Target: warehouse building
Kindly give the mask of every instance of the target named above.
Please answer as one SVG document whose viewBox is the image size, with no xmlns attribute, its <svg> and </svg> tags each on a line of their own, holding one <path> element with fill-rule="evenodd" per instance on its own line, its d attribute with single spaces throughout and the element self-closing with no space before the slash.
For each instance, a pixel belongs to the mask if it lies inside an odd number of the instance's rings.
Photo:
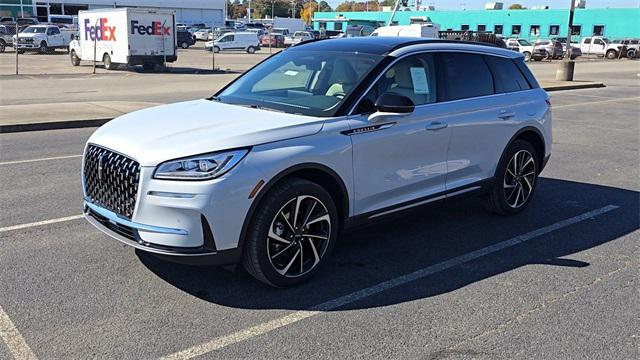
<svg viewBox="0 0 640 360">
<path fill-rule="evenodd" d="M 189 24 L 202 23 L 211 24 L 212 22 L 217 26 L 222 26 L 226 17 L 226 0 L 164 0 L 160 1 L 148 0 L 0 0 L 0 16 L 27 17 L 36 17 L 45 23 L 50 15 L 77 15 L 78 11 L 91 9 L 121 7 L 136 7 L 170 9 L 175 11 L 177 22 Z"/>
<path fill-rule="evenodd" d="M 394 17 L 394 24 L 405 25 L 419 22 L 430 21 L 441 25 L 441 30 L 458 30 L 489 31 L 504 37 L 515 37 L 533 40 L 540 38 L 567 37 L 569 9 L 495 10 L 412 11 L 397 11 Z M 573 23 L 572 38 L 576 40 L 582 37 L 599 35 L 611 38 L 640 38 L 640 8 L 613 8 L 597 9 L 576 9 Z M 369 25 L 375 27 L 386 25 L 391 15 L 388 10 L 378 12 L 318 12 L 314 14 L 314 26 L 316 30 L 324 29 L 329 30 L 345 31 L 348 25 Z"/>
</svg>

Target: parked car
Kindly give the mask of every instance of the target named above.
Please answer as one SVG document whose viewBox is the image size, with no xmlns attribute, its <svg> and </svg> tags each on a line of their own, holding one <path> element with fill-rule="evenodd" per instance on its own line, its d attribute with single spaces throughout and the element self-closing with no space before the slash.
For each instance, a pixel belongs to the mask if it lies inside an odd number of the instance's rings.
<svg viewBox="0 0 640 360">
<path fill-rule="evenodd" d="M 510 38 L 505 41 L 507 48 L 521 53 L 524 55 L 525 61 L 529 61 L 533 59 L 535 61 L 540 61 L 543 59 L 547 58 L 548 55 L 544 47 L 537 47 L 532 44 L 528 40 L 514 38 Z"/>
<path fill-rule="evenodd" d="M 183 49 L 188 49 L 191 45 L 195 45 L 196 41 L 192 35 L 187 31 L 181 31 L 179 29 L 176 33 L 177 41 L 177 45 Z"/>
<path fill-rule="evenodd" d="M 534 42 L 534 47 L 543 47 L 551 59 L 562 59 L 565 53 L 563 49 L 562 43 L 556 40 L 539 39 Z"/>
<path fill-rule="evenodd" d="M 33 18 L 15 18 L 10 16 L 8 17 L 4 17 L 0 18 L 0 24 L 7 26 L 8 30 L 13 34 L 15 34 L 15 26 L 17 21 L 18 28 L 18 32 L 20 32 L 29 26 L 34 25 L 38 25 L 39 23 L 37 19 Z"/>
<path fill-rule="evenodd" d="M 203 41 L 208 41 L 210 36 L 211 33 L 212 35 L 212 29 L 208 28 L 203 28 L 205 29 L 201 29 L 193 33 L 194 36 L 196 40 Z"/>
<path fill-rule="evenodd" d="M 256 33 L 252 32 L 233 32 L 225 34 L 213 41 L 210 41 L 205 44 L 205 50 L 213 51 L 217 53 L 221 51 L 234 50 L 243 50 L 250 54 L 251 54 L 260 49 L 260 43 Z"/>
<path fill-rule="evenodd" d="M 588 55 L 604 56 L 608 59 L 616 59 L 620 57 L 626 56 L 629 49 L 627 45 L 620 43 L 614 43 L 605 37 L 597 36 L 587 37 L 581 39 L 579 46 L 583 54 Z M 631 55 L 635 56 L 635 51 Z"/>
<path fill-rule="evenodd" d="M 637 58 L 640 54 L 640 48 L 639 39 L 616 39 L 611 41 L 612 45 L 622 50 L 622 55 L 630 59 Z"/>
<path fill-rule="evenodd" d="M 9 46 L 13 46 L 13 39 L 12 34 L 7 28 L 5 25 L 0 25 L 0 53 L 4 52 L 6 47 Z"/>
<path fill-rule="evenodd" d="M 214 40 L 219 38 L 223 35 L 228 33 L 237 32 L 237 30 L 232 28 L 215 28 L 208 36 L 208 40 Z"/>
<path fill-rule="evenodd" d="M 250 273 L 264 283 L 278 287 L 292 286 L 310 279 L 327 261 L 343 230 L 441 200 L 455 201 L 461 195 L 480 195 L 491 211 L 508 216 L 522 212 L 532 200 L 539 176 L 551 154 L 552 117 L 549 97 L 538 84 L 519 53 L 491 46 L 450 41 L 444 48 L 442 40 L 420 40 L 397 37 L 362 37 L 305 43 L 276 54 L 247 71 L 210 98 L 150 108 L 119 117 L 100 127 L 88 140 L 84 153 L 82 176 L 85 218 L 97 228 L 127 245 L 170 261 L 217 265 L 241 262 Z M 400 228 L 397 241 L 403 241 Z"/>
<path fill-rule="evenodd" d="M 290 32 L 288 28 L 273 28 L 271 31 L 272 34 L 279 34 L 284 36 L 287 37 L 290 35 Z"/>
<path fill-rule="evenodd" d="M 67 50 L 70 43 L 73 39 L 76 33 L 73 31 L 62 31 L 58 26 L 52 25 L 34 25 L 28 27 L 17 35 L 14 35 L 12 40 L 15 45 L 18 53 L 23 53 L 26 51 L 36 51 L 42 54 L 53 52 L 57 49 L 63 49 Z"/>
<path fill-rule="evenodd" d="M 277 48 L 284 47 L 285 45 L 285 38 L 283 35 L 279 34 L 272 34 L 268 35 L 264 35 L 260 37 L 260 42 L 261 46 L 265 47 L 269 47 L 269 46 Z"/>
<path fill-rule="evenodd" d="M 290 46 L 298 44 L 306 41 L 313 40 L 314 40 L 314 38 L 312 34 L 307 31 L 295 31 L 291 37 L 285 37 L 284 41 L 284 45 L 286 46 Z"/>
<path fill-rule="evenodd" d="M 262 36 L 267 34 L 267 33 L 264 29 L 260 28 L 248 28 L 244 31 L 247 32 L 251 32 L 256 33 L 259 38 Z"/>
<path fill-rule="evenodd" d="M 368 25 L 348 25 L 347 28 L 346 33 L 346 37 L 354 37 L 369 36 L 373 33 L 375 29 L 372 26 Z"/>
<path fill-rule="evenodd" d="M 571 46 L 571 57 L 570 57 L 572 60 L 578 58 L 576 57 L 582 56 L 582 52 L 579 46 L 580 45 L 570 44 Z M 563 54 L 567 54 L 566 53 L 567 49 L 566 50 L 567 44 L 567 38 L 565 37 L 559 37 L 552 39 L 558 41 L 562 44 Z"/>
</svg>

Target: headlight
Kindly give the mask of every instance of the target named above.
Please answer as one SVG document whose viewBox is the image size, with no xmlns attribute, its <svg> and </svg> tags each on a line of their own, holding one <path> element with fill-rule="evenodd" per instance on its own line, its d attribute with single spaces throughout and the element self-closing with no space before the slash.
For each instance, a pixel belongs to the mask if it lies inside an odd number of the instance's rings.
<svg viewBox="0 0 640 360">
<path fill-rule="evenodd" d="M 247 148 L 238 150 L 226 151 L 200 155 L 166 162 L 159 165 L 155 171 L 154 178 L 158 179 L 179 180 L 208 180 L 222 175 L 228 171 L 241 161 L 248 152 Z"/>
</svg>

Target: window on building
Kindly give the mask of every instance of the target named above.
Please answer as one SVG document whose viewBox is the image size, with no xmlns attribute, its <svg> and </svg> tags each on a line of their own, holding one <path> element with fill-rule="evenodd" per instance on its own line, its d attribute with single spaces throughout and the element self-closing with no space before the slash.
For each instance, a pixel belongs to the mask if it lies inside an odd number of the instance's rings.
<svg viewBox="0 0 640 360">
<path fill-rule="evenodd" d="M 486 31 L 486 25 L 477 25 L 477 30 L 478 32 L 482 32 Z"/>
<path fill-rule="evenodd" d="M 581 25 L 573 25 L 572 28 L 571 35 L 574 36 L 580 36 L 581 34 Z"/>
<path fill-rule="evenodd" d="M 594 25 L 593 27 L 593 31 L 592 35 L 595 36 L 604 36 L 604 25 Z"/>
<path fill-rule="evenodd" d="M 469 30 L 469 25 L 463 24 L 462 26 L 461 24 L 461 29 L 462 31 Z"/>
<path fill-rule="evenodd" d="M 549 35 L 552 36 L 558 36 L 559 34 L 560 26 L 558 25 L 550 25 L 549 30 Z"/>
<path fill-rule="evenodd" d="M 494 34 L 501 35 L 503 34 L 503 25 L 494 25 Z"/>
<path fill-rule="evenodd" d="M 511 35 L 520 35 L 521 31 L 521 25 L 512 25 Z"/>
<path fill-rule="evenodd" d="M 540 36 L 540 25 L 531 25 L 530 30 L 530 36 L 534 36 L 536 37 Z"/>
<path fill-rule="evenodd" d="M 444 96 L 445 101 L 468 98 L 490 95 L 494 93 L 493 77 L 481 55 L 466 53 L 439 53 L 441 67 L 437 70 L 443 72 L 442 77 L 448 80 L 443 84 Z"/>
<path fill-rule="evenodd" d="M 341 31 L 343 27 L 343 24 L 341 22 L 338 22 L 334 23 L 334 30 L 339 31 Z"/>
</svg>

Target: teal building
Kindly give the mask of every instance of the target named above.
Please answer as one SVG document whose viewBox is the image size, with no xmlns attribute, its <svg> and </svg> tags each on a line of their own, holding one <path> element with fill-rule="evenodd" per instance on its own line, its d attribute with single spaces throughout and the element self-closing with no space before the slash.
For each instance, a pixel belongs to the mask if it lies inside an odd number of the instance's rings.
<svg viewBox="0 0 640 360">
<path fill-rule="evenodd" d="M 569 9 L 528 9 L 526 10 L 469 10 L 397 11 L 394 17 L 394 24 L 405 25 L 430 19 L 431 22 L 440 24 L 441 30 L 458 30 L 489 31 L 506 38 L 515 37 L 533 40 L 540 38 L 567 37 Z M 599 35 L 609 38 L 640 38 L 640 8 L 606 8 L 602 9 L 576 9 L 572 29 L 572 39 L 577 40 L 583 37 Z M 375 27 L 386 25 L 392 12 L 316 12 L 314 16 L 314 29 L 322 29 L 344 31 L 348 25 L 369 25 Z"/>
</svg>

